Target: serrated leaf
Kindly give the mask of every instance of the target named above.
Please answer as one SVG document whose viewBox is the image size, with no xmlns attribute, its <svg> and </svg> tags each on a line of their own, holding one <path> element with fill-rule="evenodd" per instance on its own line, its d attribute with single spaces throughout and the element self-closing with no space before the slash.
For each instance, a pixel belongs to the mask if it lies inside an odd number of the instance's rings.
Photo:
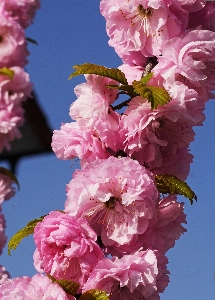
<svg viewBox="0 0 215 300">
<path fill-rule="evenodd" d="M 107 295 L 105 291 L 98 290 L 94 289 L 91 289 L 80 296 L 79 300 L 108 300 L 110 299 Z"/>
<path fill-rule="evenodd" d="M 148 90 L 145 84 L 144 85 L 141 81 L 137 81 L 135 79 L 132 83 L 133 87 L 135 92 L 144 98 L 146 98 Z"/>
<path fill-rule="evenodd" d="M 176 176 L 172 175 L 165 174 L 163 175 L 156 175 L 155 178 L 157 185 L 158 191 L 163 194 L 177 194 L 182 195 L 189 199 L 192 206 L 193 202 L 193 199 L 197 201 L 197 197 L 196 195 L 188 185 L 186 182 L 179 180 Z"/>
<path fill-rule="evenodd" d="M 66 280 L 64 279 L 56 279 L 50 275 L 46 274 L 48 278 L 49 278 L 53 281 L 51 282 L 55 282 L 68 294 L 74 296 L 77 292 L 79 288 L 79 284 L 75 282 Z"/>
<path fill-rule="evenodd" d="M 4 68 L 0 68 L 0 74 L 8 76 L 10 79 L 13 79 L 14 75 L 14 71 L 6 67 L 2 67 Z"/>
<path fill-rule="evenodd" d="M 165 104 L 171 100 L 171 99 L 168 93 L 164 88 L 151 86 L 147 86 L 140 81 L 138 81 L 134 80 L 132 84 L 136 93 L 140 94 L 143 98 L 147 98 L 150 103 L 151 103 L 151 107 L 152 109 L 156 109 L 158 106 L 159 105 L 161 106 Z"/>
<path fill-rule="evenodd" d="M 128 83 L 124 73 L 118 69 L 114 68 L 108 68 L 94 64 L 89 63 L 85 63 L 81 65 L 76 65 L 72 67 L 77 70 L 69 76 L 69 80 L 70 79 L 76 76 L 87 74 L 93 74 L 102 76 L 107 77 L 116 81 L 124 85 L 127 85 Z"/>
<path fill-rule="evenodd" d="M 7 176 L 14 182 L 17 184 L 19 190 L 20 186 L 19 183 L 17 179 L 13 173 L 9 170 L 3 167 L 0 167 L 0 173 Z"/>
<path fill-rule="evenodd" d="M 45 216 L 43 216 L 41 217 L 33 220 L 28 223 L 25 227 L 20 230 L 9 240 L 8 245 L 8 252 L 9 256 L 12 249 L 15 250 L 19 244 L 22 240 L 23 239 L 29 235 L 34 233 L 34 229 L 37 224 L 43 220 Z"/>
<path fill-rule="evenodd" d="M 151 72 L 142 78 L 140 79 L 142 80 L 140 80 L 142 84 L 146 85 L 147 82 L 153 77 L 153 73 Z"/>
<path fill-rule="evenodd" d="M 153 104 L 152 109 L 156 109 L 158 106 L 158 105 L 162 106 L 169 102 L 171 99 L 168 93 L 164 88 L 151 86 L 147 86 L 148 90 L 150 90 L 152 92 L 153 100 Z"/>
</svg>

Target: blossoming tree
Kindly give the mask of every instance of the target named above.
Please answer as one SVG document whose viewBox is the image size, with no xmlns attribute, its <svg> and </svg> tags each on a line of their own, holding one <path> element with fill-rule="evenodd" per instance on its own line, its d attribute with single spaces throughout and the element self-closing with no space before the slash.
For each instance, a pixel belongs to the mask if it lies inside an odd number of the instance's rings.
<svg viewBox="0 0 215 300">
<path fill-rule="evenodd" d="M 189 172 L 192 155 L 189 150 L 190 144 L 194 139 L 193 126 L 202 126 L 205 104 L 213 95 L 215 37 L 213 17 L 208 17 L 215 6 L 207 1 L 189 0 L 154 1 L 144 0 L 101 0 L 100 9 L 106 20 L 109 43 L 121 58 L 123 63 L 117 70 L 87 63 L 75 67 L 75 71 L 70 77 L 85 74 L 86 81 L 75 88 L 77 99 L 71 106 L 69 114 L 74 121 L 62 125 L 60 129 L 54 131 L 52 145 L 53 150 L 59 159 L 72 159 L 78 156 L 82 170 L 76 170 L 67 186 L 67 198 L 64 211 L 52 211 L 47 215 L 30 222 L 9 241 L 9 251 L 17 247 L 22 238 L 32 233 L 35 241 L 34 265 L 37 271 L 47 276 L 36 274 L 33 278 L 24 277 L 11 280 L 5 279 L 0 289 L 0 294 L 3 300 L 20 295 L 21 299 L 146 299 L 151 300 L 160 299 L 160 293 L 164 291 L 169 281 L 166 253 L 186 230 L 183 225 L 186 221 L 183 203 L 178 202 L 177 195 L 183 195 L 191 201 L 191 205 L 197 196 L 185 182 Z M 201 24 L 197 21 L 196 16 L 201 16 Z M 121 100 L 121 95 L 126 96 L 126 100 Z"/>
</svg>

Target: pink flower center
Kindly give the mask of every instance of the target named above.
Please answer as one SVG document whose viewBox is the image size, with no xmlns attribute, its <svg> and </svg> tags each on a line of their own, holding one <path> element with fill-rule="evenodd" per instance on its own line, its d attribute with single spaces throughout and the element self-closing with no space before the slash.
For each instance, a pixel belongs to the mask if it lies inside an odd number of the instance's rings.
<svg viewBox="0 0 215 300">
<path fill-rule="evenodd" d="M 147 34 L 147 38 L 148 37 L 156 34 L 154 33 L 151 27 L 150 20 L 153 14 L 153 9 L 150 7 L 149 7 L 145 9 L 140 3 L 137 8 L 133 11 L 129 13 L 122 10 L 121 11 L 122 15 L 123 14 L 125 20 L 131 19 L 130 20 L 130 25 L 133 26 L 131 27 L 136 26 L 136 30 L 145 34 Z"/>
<path fill-rule="evenodd" d="M 114 197 L 110 197 L 110 198 L 105 204 L 108 209 L 113 209 L 115 206 L 116 201 L 117 201 L 119 200 Z"/>
<path fill-rule="evenodd" d="M 140 3 L 137 8 L 137 10 L 140 16 L 142 16 L 144 18 L 151 17 L 153 13 L 153 9 L 149 7 L 149 8 L 144 9 L 142 5 Z"/>
</svg>

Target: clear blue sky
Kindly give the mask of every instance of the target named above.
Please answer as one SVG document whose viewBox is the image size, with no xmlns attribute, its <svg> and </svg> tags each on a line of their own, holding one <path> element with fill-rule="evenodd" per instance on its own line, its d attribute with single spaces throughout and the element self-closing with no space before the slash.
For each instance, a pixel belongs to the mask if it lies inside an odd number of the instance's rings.
<svg viewBox="0 0 215 300">
<path fill-rule="evenodd" d="M 38 12 L 34 23 L 27 31 L 27 36 L 36 40 L 39 45 L 29 45 L 30 55 L 27 68 L 43 109 L 49 120 L 50 126 L 54 129 L 59 129 L 62 122 L 70 122 L 69 106 L 76 99 L 73 90 L 76 85 L 84 81 L 84 77 L 78 77 L 68 81 L 68 77 L 71 73 L 73 65 L 88 62 L 95 63 L 109 67 L 117 67 L 122 63 L 108 43 L 108 39 L 105 29 L 105 22 L 99 11 L 99 0 L 93 0 L 41 0 L 42 7 Z M 212 100 L 207 105 L 206 113 L 207 119 L 204 126 L 196 129 L 196 138 L 191 147 L 194 158 L 189 177 L 187 181 L 198 196 L 198 202 L 191 206 L 186 198 L 181 199 L 186 203 L 185 210 L 187 214 L 187 233 L 176 242 L 176 246 L 167 253 L 169 260 L 168 267 L 171 273 L 169 286 L 161 297 L 162 300 L 215 300 L 215 185 L 214 180 L 215 158 L 215 136 L 214 132 L 215 124 L 214 114 L 215 110 L 215 104 Z M 56 209 L 63 209 L 66 197 L 65 186 L 70 181 L 73 170 L 78 167 L 77 163 L 69 161 L 59 161 L 54 154 L 44 156 L 39 156 L 22 160 L 19 165 L 17 174 L 21 189 L 13 199 L 3 205 L 3 209 L 7 222 L 7 234 L 10 238 L 14 233 L 26 225 L 29 221 Z M 10 272 L 12 277 L 27 275 L 32 277 L 36 272 L 33 266 L 32 256 L 35 248 L 32 237 L 28 237 L 20 245 L 17 250 L 12 252 L 11 256 L 7 256 L 7 248 L 0 258 L 0 264 L 4 265 Z"/>
</svg>

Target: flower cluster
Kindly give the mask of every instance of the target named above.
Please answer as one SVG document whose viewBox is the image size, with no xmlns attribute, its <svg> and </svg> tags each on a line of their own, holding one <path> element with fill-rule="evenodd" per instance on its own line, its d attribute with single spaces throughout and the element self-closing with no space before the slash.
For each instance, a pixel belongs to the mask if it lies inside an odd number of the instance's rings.
<svg viewBox="0 0 215 300">
<path fill-rule="evenodd" d="M 25 30 L 31 23 L 36 11 L 40 6 L 39 0 L 1 0 L 0 7 L 0 152 L 11 149 L 10 142 L 16 138 L 20 138 L 21 134 L 18 128 L 23 125 L 24 119 L 24 110 L 21 103 L 31 96 L 32 86 L 30 79 L 29 74 L 25 72 L 24 68 L 27 63 L 27 59 L 28 53 L 24 28 Z M 12 177 L 8 176 L 1 170 L 0 173 L 0 213 L 2 202 L 9 199 L 14 195 L 15 191 Z M 0 255 L 7 239 L 5 233 L 5 222 L 4 215 L 0 214 Z M 0 284 L 4 278 L 8 277 L 4 267 L 0 267 Z"/>
<path fill-rule="evenodd" d="M 75 171 L 66 188 L 67 194 L 64 211 L 53 211 L 39 221 L 34 230 L 34 237 L 36 248 L 34 255 L 34 264 L 37 271 L 52 277 L 56 280 L 66 280 L 78 283 L 77 296 L 92 289 L 105 291 L 110 300 L 128 300 L 132 299 L 159 300 L 169 281 L 166 253 L 186 230 L 182 225 L 187 223 L 184 211 L 184 203 L 177 202 L 177 189 L 169 190 L 159 186 L 158 178 L 173 178 L 181 183 L 187 178 L 193 157 L 189 149 L 195 135 L 193 127 L 203 125 L 205 103 L 213 96 L 215 59 L 214 4 L 196 0 L 102 0 L 100 4 L 101 15 L 105 16 L 107 32 L 110 38 L 109 43 L 122 59 L 123 65 L 114 71 L 126 79 L 117 81 L 117 76 L 105 76 L 97 70 L 94 74 L 85 74 L 86 82 L 78 85 L 75 89 L 77 100 L 71 104 L 69 113 L 73 121 L 62 125 L 60 129 L 54 131 L 52 143 L 53 150 L 58 158 L 63 159 L 79 158 L 81 169 Z M 27 278 L 7 279 L 0 289 L 0 294 L 5 300 L 10 291 L 15 296 L 23 293 L 30 299 L 44 287 L 43 280 L 48 287 L 50 281 L 42 275 L 36 275 L 31 279 Z M 68 299 L 55 290 L 49 299 Z M 129 98 L 119 103 L 119 97 L 123 92 Z M 194 16 L 200 16 L 204 21 L 202 26 Z M 163 100 L 154 107 L 153 104 L 157 98 Z M 46 286 L 46 294 L 50 291 Z"/>
<path fill-rule="evenodd" d="M 27 63 L 27 54 L 28 56 L 27 44 L 24 30 L 31 22 L 37 8 L 39 8 L 39 1 L 37 0 L 16 1 L 10 0 L 2 0 L 0 6 L 0 106 L 1 110 L 0 121 L 0 152 L 5 148 L 10 149 L 10 143 L 13 139 L 21 137 L 18 127 L 22 125 L 24 121 L 24 111 L 21 104 L 31 95 L 32 85 L 28 73 L 25 72 L 23 68 Z"/>
<path fill-rule="evenodd" d="M 193 157 L 189 150 L 190 144 L 195 138 L 194 126 L 201 126 L 205 118 L 204 113 L 205 103 L 214 96 L 211 92 L 214 86 L 215 44 L 214 16 L 215 5 L 206 1 L 186 0 L 157 1 L 145 0 L 124 1 L 120 0 L 102 0 L 100 4 L 101 14 L 105 17 L 107 33 L 110 38 L 109 43 L 122 59 L 123 64 L 118 69 L 123 72 L 130 87 L 137 81 L 141 82 L 143 78 L 151 72 L 153 73 L 146 84 L 151 87 L 163 89 L 168 93 L 170 100 L 163 105 L 152 108 L 149 98 L 140 94 L 134 95 L 119 105 L 119 82 L 100 75 L 85 75 L 86 81 L 75 88 L 77 99 L 70 107 L 70 116 L 74 121 L 62 125 L 60 129 L 53 132 L 52 148 L 59 159 L 72 159 L 76 157 L 80 158 L 81 170 L 76 170 L 72 179 L 67 186 L 67 199 L 65 203 L 65 213 L 74 218 L 85 219 L 97 235 L 97 241 L 106 257 L 100 260 L 89 275 L 85 285 L 81 284 L 82 292 L 92 288 L 105 290 L 111 299 L 159 299 L 159 295 L 168 285 L 168 277 L 166 253 L 186 230 L 183 226 L 186 222 L 184 211 L 184 203 L 178 203 L 176 195 L 161 196 L 154 177 L 164 174 L 175 176 L 181 180 L 186 180 Z M 39 267 L 45 270 L 47 266 L 45 262 Z M 194 16 L 201 16 L 202 24 L 198 23 L 200 19 Z M 124 94 L 129 91 L 123 88 Z M 150 274 L 149 280 L 145 274 Z"/>
</svg>

